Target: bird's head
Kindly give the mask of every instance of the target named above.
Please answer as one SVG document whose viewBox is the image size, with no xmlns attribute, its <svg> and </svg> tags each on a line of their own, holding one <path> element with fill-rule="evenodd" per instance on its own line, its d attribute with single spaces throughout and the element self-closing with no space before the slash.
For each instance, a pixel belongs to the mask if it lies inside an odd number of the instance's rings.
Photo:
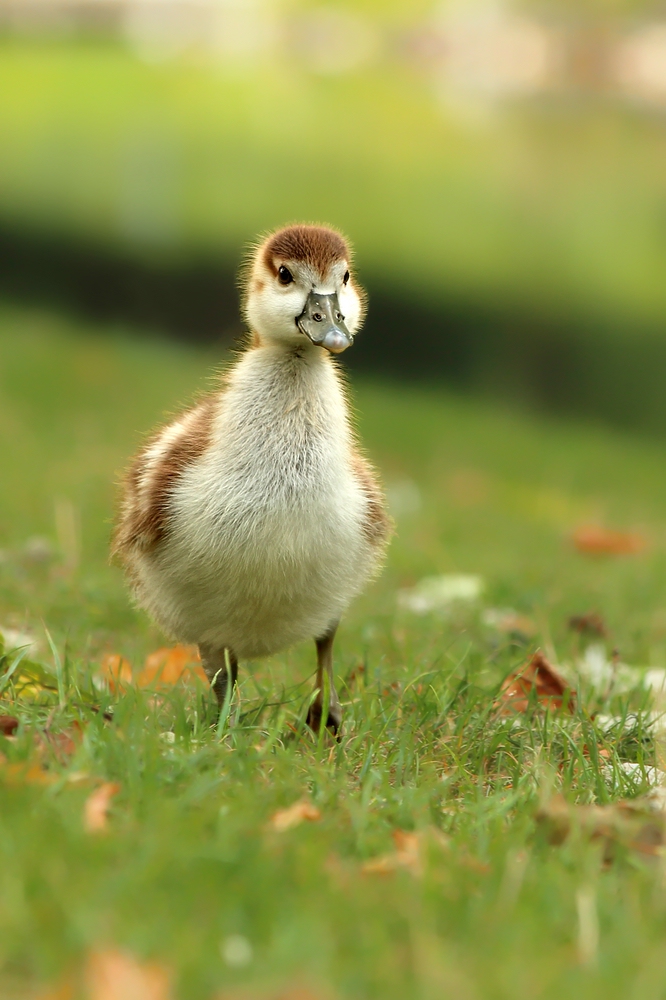
<svg viewBox="0 0 666 1000">
<path fill-rule="evenodd" d="M 352 272 L 351 252 L 345 239 L 333 229 L 312 225 L 293 225 L 270 234 L 253 251 L 243 280 L 244 310 L 249 327 L 262 344 L 273 344 L 288 347 L 321 347 L 334 354 L 340 353 L 352 344 L 354 336 L 362 324 L 365 311 L 365 292 L 355 281 Z"/>
</svg>

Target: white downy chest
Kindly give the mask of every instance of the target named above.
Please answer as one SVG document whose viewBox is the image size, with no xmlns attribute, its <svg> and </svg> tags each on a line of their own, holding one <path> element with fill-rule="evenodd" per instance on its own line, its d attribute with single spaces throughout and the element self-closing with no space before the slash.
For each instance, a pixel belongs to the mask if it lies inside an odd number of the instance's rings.
<svg viewBox="0 0 666 1000">
<path fill-rule="evenodd" d="M 240 656 L 262 655 L 322 631 L 343 612 L 371 573 L 371 558 L 362 527 L 366 501 L 350 465 L 352 442 L 344 399 L 335 370 L 328 360 L 288 358 L 262 350 L 247 353 L 234 370 L 224 395 L 210 448 L 182 477 L 173 495 L 171 539 L 159 558 L 163 595 L 171 610 L 174 631 L 190 641 L 215 641 L 233 646 Z"/>
</svg>

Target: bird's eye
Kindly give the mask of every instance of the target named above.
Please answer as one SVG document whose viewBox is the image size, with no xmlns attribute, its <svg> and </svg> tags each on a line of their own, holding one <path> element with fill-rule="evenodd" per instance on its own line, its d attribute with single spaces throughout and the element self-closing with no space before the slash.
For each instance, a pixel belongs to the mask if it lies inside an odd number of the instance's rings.
<svg viewBox="0 0 666 1000">
<path fill-rule="evenodd" d="M 344 275 L 343 279 L 343 283 L 346 285 L 348 283 L 350 276 L 349 270 L 347 270 Z"/>
<path fill-rule="evenodd" d="M 278 268 L 278 278 L 281 284 L 286 286 L 294 281 L 293 277 L 291 273 L 288 268 L 283 265 Z"/>
</svg>

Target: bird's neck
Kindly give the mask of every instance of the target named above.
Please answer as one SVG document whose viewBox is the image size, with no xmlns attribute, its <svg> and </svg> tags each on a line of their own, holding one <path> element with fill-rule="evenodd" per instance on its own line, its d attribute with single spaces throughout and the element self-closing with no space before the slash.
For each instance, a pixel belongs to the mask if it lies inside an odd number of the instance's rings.
<svg viewBox="0 0 666 1000">
<path fill-rule="evenodd" d="M 247 350 L 254 352 L 260 351 L 265 358 L 279 364 L 283 362 L 287 364 L 303 362 L 308 365 L 330 364 L 331 356 L 328 351 L 311 343 L 305 335 L 297 344 L 291 343 L 284 343 L 266 338 L 255 332 L 251 336 L 251 340 Z"/>
<path fill-rule="evenodd" d="M 325 418 L 346 423 L 346 395 L 335 363 L 329 353 L 312 345 L 305 345 L 303 349 L 268 343 L 247 349 L 227 375 L 227 389 L 243 408 L 257 407 L 264 412 L 274 409 L 276 414 L 301 413 L 304 418 L 308 414 L 314 419 Z"/>
</svg>

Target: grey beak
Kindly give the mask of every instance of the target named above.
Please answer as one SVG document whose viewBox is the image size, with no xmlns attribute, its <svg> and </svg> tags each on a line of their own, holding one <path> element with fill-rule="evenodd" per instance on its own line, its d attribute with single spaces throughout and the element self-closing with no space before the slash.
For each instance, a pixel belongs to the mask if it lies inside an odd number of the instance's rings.
<svg viewBox="0 0 666 1000">
<path fill-rule="evenodd" d="M 353 344 L 353 337 L 344 324 L 344 317 L 340 310 L 337 293 L 329 294 L 320 294 L 313 290 L 308 296 L 303 312 L 297 317 L 296 322 L 299 330 L 309 338 L 313 344 L 320 346 L 335 354 L 341 353 Z"/>
</svg>

